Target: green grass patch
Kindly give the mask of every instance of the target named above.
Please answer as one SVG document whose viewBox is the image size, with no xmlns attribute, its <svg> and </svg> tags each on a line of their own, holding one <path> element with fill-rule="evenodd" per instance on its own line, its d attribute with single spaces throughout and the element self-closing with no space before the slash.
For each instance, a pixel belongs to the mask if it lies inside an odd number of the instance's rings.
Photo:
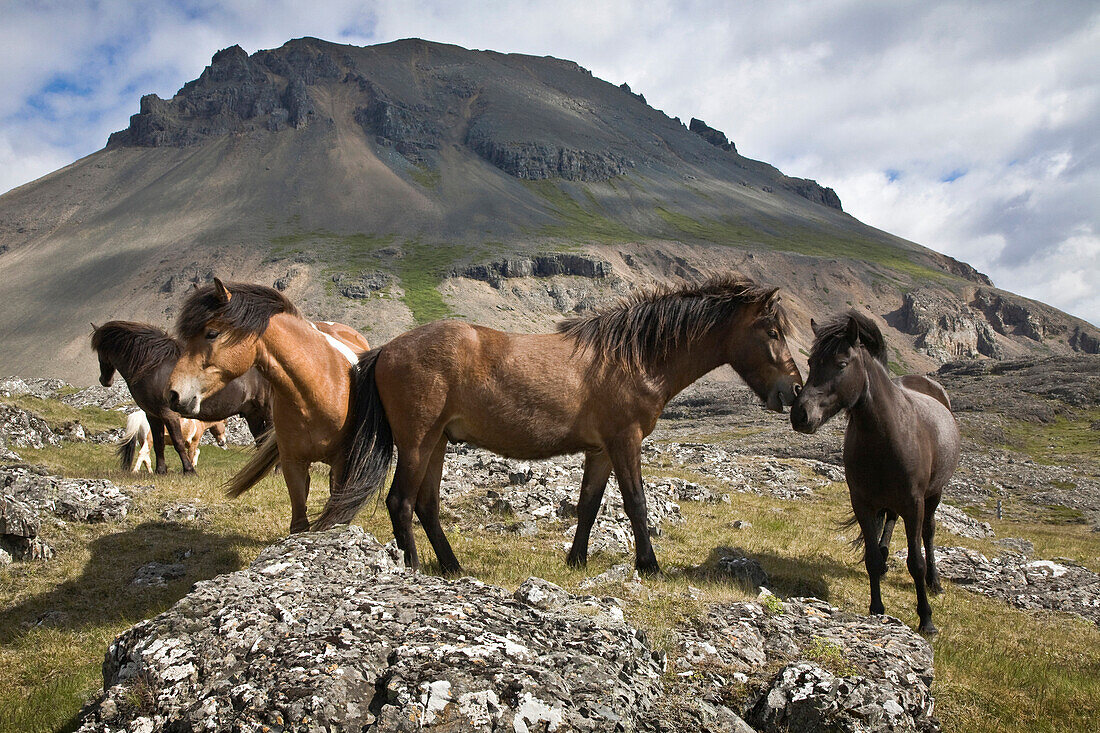
<svg viewBox="0 0 1100 733">
<path fill-rule="evenodd" d="M 410 172 L 410 177 L 421 187 L 429 190 L 433 190 L 437 189 L 441 181 L 441 173 L 437 170 L 429 167 L 423 164 L 417 164 Z"/>
<path fill-rule="evenodd" d="M 1028 455 L 1037 462 L 1049 465 L 1065 463 L 1067 458 L 1100 460 L 1100 433 L 1090 426 L 1100 418 L 1100 409 L 1078 411 L 1072 415 L 1058 415 L 1049 423 L 1040 424 L 1014 419 L 1006 420 L 1004 431 L 1010 446 Z"/>
<path fill-rule="evenodd" d="M 543 227 L 537 232 L 544 236 L 560 238 L 572 242 L 609 244 L 638 241 L 639 235 L 624 225 L 608 217 L 594 196 L 588 189 L 584 189 L 587 201 L 587 207 L 576 200 L 558 182 L 547 180 L 522 182 L 528 189 L 544 199 L 561 223 Z"/>
<path fill-rule="evenodd" d="M 89 432 L 100 432 L 125 425 L 125 415 L 116 411 L 110 411 L 91 406 L 80 408 L 73 407 L 54 399 L 42 399 L 28 395 L 19 395 L 0 399 L 0 403 L 10 404 L 31 412 L 42 418 L 56 431 L 67 423 L 78 421 Z"/>
</svg>

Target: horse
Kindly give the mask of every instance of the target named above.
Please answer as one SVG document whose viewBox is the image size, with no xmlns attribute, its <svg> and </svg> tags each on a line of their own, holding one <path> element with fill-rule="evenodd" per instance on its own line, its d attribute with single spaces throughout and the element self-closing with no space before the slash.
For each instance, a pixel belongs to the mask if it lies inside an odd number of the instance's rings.
<svg viewBox="0 0 1100 733">
<path fill-rule="evenodd" d="M 167 473 L 167 465 L 164 458 L 164 438 L 166 433 L 180 457 L 183 473 L 194 473 L 194 467 L 188 453 L 179 422 L 181 416 L 169 406 L 165 395 L 168 378 L 180 355 L 180 346 L 166 331 L 148 324 L 115 320 L 94 327 L 91 339 L 92 349 L 97 352 L 100 369 L 99 383 L 107 388 L 113 383 L 116 372 L 122 375 L 135 402 L 145 412 L 150 426 L 156 463 L 156 474 Z M 208 422 L 219 421 L 237 413 L 244 417 L 253 436 L 258 440 L 271 426 L 271 389 L 260 373 L 253 371 L 242 375 L 219 394 L 208 401 L 201 413 L 193 416 Z"/>
<path fill-rule="evenodd" d="M 386 478 L 394 446 L 399 455 L 386 503 L 397 542 L 411 568 L 419 565 L 411 524 L 414 510 L 446 575 L 462 572 L 439 521 L 439 486 L 447 442 L 472 443 L 509 458 L 537 459 L 583 451 L 585 464 L 578 506 L 578 526 L 567 561 L 573 568 L 586 565 L 590 532 L 612 470 L 616 474 L 635 540 L 635 565 L 642 573 L 660 572 L 650 539 L 640 461 L 640 448 L 668 400 L 711 369 L 729 363 L 771 410 L 781 411 L 793 401 L 802 381 L 784 339 L 789 326 L 776 289 L 764 288 L 739 275 L 728 275 L 681 287 L 655 287 L 594 315 L 563 320 L 554 334 L 513 334 L 456 321 L 437 321 L 407 332 L 362 357 L 355 373 L 356 429 L 348 452 L 346 480 L 334 490 L 313 528 L 323 529 L 349 521 Z"/>
<path fill-rule="evenodd" d="M 960 435 L 948 395 L 941 385 L 926 377 L 912 374 L 891 380 L 888 373 L 886 343 L 878 327 L 867 316 L 852 310 L 819 327 L 811 320 L 815 336 L 806 384 L 792 407 L 790 417 L 795 431 L 811 434 L 842 409 L 848 413 L 843 456 L 853 515 L 848 526 L 858 524 L 861 532 L 856 544 L 863 543 L 865 567 L 870 581 L 870 614 L 884 614 L 879 578 L 885 574 L 891 535 L 898 516 L 904 520 L 908 550 L 907 566 L 915 584 L 919 622 L 918 632 L 931 635 L 936 633 L 926 589 L 937 595 L 942 590 L 934 558 L 935 513 L 944 489 L 956 469 L 960 453 Z"/>
<path fill-rule="evenodd" d="M 122 441 L 117 450 L 122 470 L 138 473 L 143 465 L 152 473 L 153 469 L 151 461 L 152 431 L 145 413 L 138 409 L 128 415 L 126 428 Z M 208 429 L 218 445 L 224 449 L 226 445 L 226 421 L 208 422 L 186 418 L 180 418 L 180 426 L 192 466 L 197 467 L 201 438 Z"/>
<path fill-rule="evenodd" d="M 277 290 L 256 284 L 225 283 L 215 278 L 214 283 L 192 291 L 183 304 L 175 327 L 184 349 L 168 381 L 170 404 L 183 415 L 201 414 L 209 400 L 234 379 L 255 368 L 272 386 L 274 435 L 262 442 L 254 458 L 228 483 L 228 494 L 238 496 L 260 480 L 278 462 L 281 466 L 292 506 L 291 533 L 307 530 L 311 526 L 305 510 L 310 484 L 309 467 L 314 461 L 330 464 L 330 489 L 342 479 L 353 389 L 352 372 L 361 354 L 370 350 L 366 338 L 350 327 L 329 322 L 314 323 L 303 317 L 297 307 Z"/>
</svg>

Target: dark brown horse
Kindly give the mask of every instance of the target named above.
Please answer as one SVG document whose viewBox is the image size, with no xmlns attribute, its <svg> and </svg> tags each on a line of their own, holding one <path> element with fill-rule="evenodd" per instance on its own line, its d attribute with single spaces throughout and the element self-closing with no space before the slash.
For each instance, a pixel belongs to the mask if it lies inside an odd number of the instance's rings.
<svg viewBox="0 0 1100 733">
<path fill-rule="evenodd" d="M 820 328 L 812 322 L 816 337 L 809 361 L 810 369 L 806 384 L 791 410 L 792 427 L 803 433 L 812 433 L 842 409 L 849 415 L 843 456 L 855 522 L 860 526 L 866 568 L 870 581 L 870 614 L 884 613 L 879 580 L 886 570 L 890 536 L 899 514 L 905 523 L 908 551 L 907 566 L 916 586 L 919 632 L 935 634 L 925 587 L 937 594 L 941 589 L 934 558 L 935 510 L 959 460 L 960 436 L 946 392 L 937 382 L 917 374 L 891 379 L 886 369 L 887 347 L 879 328 L 862 313 L 850 310 Z"/>
<path fill-rule="evenodd" d="M 202 414 L 208 401 L 239 375 L 258 370 L 273 387 L 274 436 L 262 443 L 255 458 L 230 481 L 229 493 L 236 496 L 254 485 L 278 462 L 282 468 L 292 507 L 291 532 L 310 529 L 306 509 L 310 481 L 309 468 L 313 461 L 331 465 L 330 486 L 342 480 L 352 398 L 352 372 L 361 354 L 370 348 L 365 338 L 351 327 L 329 322 L 313 323 L 303 317 L 293 303 L 277 291 L 262 285 L 216 282 L 192 291 L 183 305 L 176 326 L 184 348 L 169 381 L 170 403 L 184 415 Z"/>
<path fill-rule="evenodd" d="M 168 472 L 164 454 L 165 433 L 181 458 L 183 473 L 194 472 L 187 444 L 181 430 L 179 413 L 169 406 L 166 396 L 168 379 L 180 354 L 180 345 L 163 330 L 148 324 L 115 320 L 95 328 L 91 341 L 93 350 L 97 352 L 100 368 L 100 384 L 110 386 L 113 382 L 116 371 L 122 375 L 135 402 L 146 414 L 151 431 L 157 474 Z M 257 441 L 271 426 L 271 388 L 259 373 L 253 370 L 230 384 L 204 406 L 197 418 L 209 422 L 216 422 L 238 413 L 244 418 Z M 131 466 L 123 464 L 124 469 L 129 470 Z"/>
<path fill-rule="evenodd" d="M 419 565 L 411 524 L 414 510 L 446 574 L 462 570 L 439 523 L 439 486 L 447 441 L 469 442 L 508 457 L 535 459 L 582 451 L 586 457 L 578 508 L 578 529 L 567 561 L 575 567 L 586 564 L 589 537 L 610 473 L 615 472 L 635 539 L 637 568 L 648 573 L 660 570 L 649 538 L 639 450 L 668 400 L 708 371 L 729 363 L 771 410 L 781 411 L 795 396 L 802 380 L 785 344 L 786 320 L 775 289 L 761 288 L 745 278 L 729 276 L 682 288 L 659 288 L 593 316 L 566 320 L 554 334 L 511 334 L 455 321 L 434 322 L 399 336 L 361 359 L 356 376 L 356 431 L 348 460 L 347 482 L 333 493 L 314 527 L 321 529 L 349 520 L 384 481 L 395 443 L 399 459 L 387 502 L 395 536 L 410 567 Z"/>
</svg>

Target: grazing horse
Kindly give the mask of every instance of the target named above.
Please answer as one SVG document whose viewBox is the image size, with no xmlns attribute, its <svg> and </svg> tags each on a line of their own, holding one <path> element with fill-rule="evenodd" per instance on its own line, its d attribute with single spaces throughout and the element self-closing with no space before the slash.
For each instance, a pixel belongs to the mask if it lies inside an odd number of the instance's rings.
<svg viewBox="0 0 1100 733">
<path fill-rule="evenodd" d="M 180 415 L 170 407 L 165 395 L 169 376 L 180 354 L 180 346 L 167 332 L 148 324 L 114 320 L 94 328 L 91 343 L 98 356 L 100 368 L 100 382 L 104 387 L 112 385 L 116 371 L 122 375 L 135 402 L 146 414 L 151 429 L 157 474 L 168 472 L 164 457 L 164 438 L 166 433 L 180 457 L 184 474 L 194 472 L 179 423 Z M 234 381 L 215 397 L 207 401 L 201 413 L 192 417 L 213 423 L 239 413 L 244 418 L 257 441 L 271 425 L 271 389 L 259 372 L 251 371 Z"/>
<path fill-rule="evenodd" d="M 151 461 L 152 431 L 145 413 L 139 409 L 128 415 L 126 429 L 117 451 L 122 469 L 135 473 L 139 472 L 143 464 L 151 473 L 153 469 Z M 180 426 L 187 449 L 187 454 L 193 467 L 197 467 L 201 438 L 208 429 L 221 448 L 226 448 L 226 421 L 207 422 L 180 417 Z"/>
<path fill-rule="evenodd" d="M 567 562 L 576 567 L 586 564 L 589 536 L 611 472 L 616 474 L 635 540 L 637 569 L 649 573 L 660 572 L 648 531 L 640 458 L 641 441 L 650 433 L 668 400 L 707 372 L 729 363 L 771 410 L 780 411 L 794 399 L 802 380 L 786 346 L 787 322 L 775 289 L 764 288 L 733 274 L 680 288 L 662 287 L 634 297 L 596 315 L 565 320 L 554 334 L 513 334 L 455 321 L 432 322 L 399 336 L 362 358 L 356 373 L 356 433 L 349 451 L 347 480 L 333 492 L 314 528 L 323 529 L 349 520 L 385 480 L 394 444 L 399 452 L 396 473 L 386 501 L 395 536 L 409 566 L 419 566 L 411 524 L 414 510 L 446 574 L 462 570 L 439 523 L 439 486 L 447 441 L 468 442 L 508 457 L 538 459 L 581 451 L 586 456 L 578 507 L 578 527 Z"/>
<path fill-rule="evenodd" d="M 944 488 L 956 469 L 960 452 L 960 436 L 945 390 L 937 382 L 916 374 L 893 379 L 888 375 L 886 344 L 878 327 L 863 314 L 853 310 L 820 327 L 811 321 L 815 335 L 806 385 L 791 410 L 791 423 L 797 431 L 811 434 L 841 409 L 848 413 L 843 456 L 854 516 L 851 524 L 859 524 L 870 588 L 872 615 L 885 613 L 880 592 L 880 577 L 885 574 L 891 533 L 899 514 L 905 523 L 908 551 L 907 567 L 915 583 L 920 633 L 936 634 L 925 588 L 939 594 L 941 587 L 934 559 L 935 512 Z"/>
<path fill-rule="evenodd" d="M 278 462 L 281 466 L 292 505 L 291 533 L 310 529 L 306 509 L 310 481 L 309 466 L 314 461 L 331 465 L 330 487 L 342 479 L 353 389 L 352 370 L 369 345 L 363 336 L 347 325 L 307 321 L 293 304 L 278 291 L 260 285 L 237 283 L 224 284 L 215 278 L 214 284 L 193 290 L 183 304 L 176 326 L 184 348 L 169 381 L 169 401 L 181 414 L 192 415 L 204 411 L 206 402 L 230 381 L 255 368 L 273 387 L 274 436 L 262 442 L 255 457 L 228 484 L 229 495 L 238 496 L 257 482 Z"/>
</svg>

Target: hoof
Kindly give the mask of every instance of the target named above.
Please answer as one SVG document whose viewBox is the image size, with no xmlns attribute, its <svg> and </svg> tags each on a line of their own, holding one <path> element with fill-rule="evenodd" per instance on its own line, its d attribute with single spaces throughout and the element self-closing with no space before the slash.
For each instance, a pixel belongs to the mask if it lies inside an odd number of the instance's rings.
<svg viewBox="0 0 1100 733">
<path fill-rule="evenodd" d="M 587 559 L 586 555 L 574 555 L 571 551 L 566 559 L 567 566 L 574 569 L 581 569 L 586 567 L 587 563 Z"/>
<path fill-rule="evenodd" d="M 156 467 L 158 468 L 154 471 L 158 475 L 166 475 L 167 473 L 167 468 L 165 467 Z"/>
<path fill-rule="evenodd" d="M 885 610 L 884 605 L 877 605 L 879 606 L 872 605 L 869 609 L 869 614 L 874 615 L 885 615 Z"/>
<path fill-rule="evenodd" d="M 654 561 L 651 563 L 646 563 L 642 564 L 636 563 L 636 568 L 640 575 L 648 577 L 653 577 L 660 576 L 662 573 L 658 563 Z"/>
<path fill-rule="evenodd" d="M 927 582 L 926 585 L 928 592 L 933 595 L 939 595 L 943 592 L 943 588 L 941 583 L 937 580 L 931 582 Z"/>
<path fill-rule="evenodd" d="M 938 633 L 938 629 L 934 626 L 930 620 L 923 622 L 918 626 L 918 633 L 919 633 L 927 637 L 935 637 Z"/>
<path fill-rule="evenodd" d="M 448 567 L 441 567 L 440 570 L 442 576 L 449 578 L 455 578 L 463 576 L 464 572 L 460 564 Z"/>
</svg>

